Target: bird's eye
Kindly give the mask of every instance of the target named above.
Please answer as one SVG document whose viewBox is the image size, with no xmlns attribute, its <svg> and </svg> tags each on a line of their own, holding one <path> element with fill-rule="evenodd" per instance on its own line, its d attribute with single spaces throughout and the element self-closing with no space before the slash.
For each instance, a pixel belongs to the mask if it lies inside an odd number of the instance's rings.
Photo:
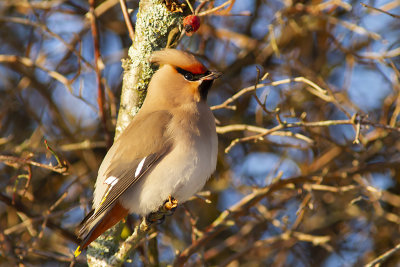
<svg viewBox="0 0 400 267">
<path fill-rule="evenodd" d="M 192 73 L 183 69 L 177 67 L 176 69 L 178 73 L 179 73 L 188 81 L 195 81 L 199 79 L 199 75 L 195 74 Z"/>
<path fill-rule="evenodd" d="M 194 79 L 194 75 L 192 73 L 188 72 L 184 74 L 184 78 L 189 81 L 193 81 Z"/>
</svg>

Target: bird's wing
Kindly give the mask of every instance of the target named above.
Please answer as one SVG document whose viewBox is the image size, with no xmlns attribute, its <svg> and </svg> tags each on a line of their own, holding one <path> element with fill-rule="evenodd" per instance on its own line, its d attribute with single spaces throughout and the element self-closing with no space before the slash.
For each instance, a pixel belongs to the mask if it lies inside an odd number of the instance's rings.
<svg viewBox="0 0 400 267">
<path fill-rule="evenodd" d="M 172 140 L 166 134 L 166 128 L 171 117 L 169 113 L 162 111 L 157 111 L 139 117 L 133 121 L 115 142 L 107 154 L 99 171 L 99 176 L 105 177 L 101 181 L 104 188 L 101 198 L 101 201 L 96 205 L 94 210 L 82 221 L 79 236 L 81 237 L 87 234 L 112 207 L 116 202 L 120 196 L 130 188 L 160 161 L 170 150 L 172 146 Z M 114 156 L 118 153 L 118 158 Z"/>
</svg>

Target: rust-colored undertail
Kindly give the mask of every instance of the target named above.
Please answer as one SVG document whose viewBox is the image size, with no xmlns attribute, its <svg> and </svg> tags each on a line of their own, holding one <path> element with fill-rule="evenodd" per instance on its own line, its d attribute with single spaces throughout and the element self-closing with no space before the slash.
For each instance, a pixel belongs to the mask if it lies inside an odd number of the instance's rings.
<svg viewBox="0 0 400 267">
<path fill-rule="evenodd" d="M 87 237 L 86 236 L 80 245 L 79 245 L 74 254 L 76 258 L 82 251 L 84 249 L 93 241 L 99 236 L 118 222 L 128 215 L 128 210 L 123 207 L 119 202 L 116 202 L 116 203 L 112 209 L 105 215 L 95 228 L 91 231 Z"/>
</svg>

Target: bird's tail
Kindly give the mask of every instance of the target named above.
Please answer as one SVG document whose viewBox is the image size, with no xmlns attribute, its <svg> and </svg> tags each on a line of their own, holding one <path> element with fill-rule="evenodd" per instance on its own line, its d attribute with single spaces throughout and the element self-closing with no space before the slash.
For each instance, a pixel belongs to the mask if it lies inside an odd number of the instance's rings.
<svg viewBox="0 0 400 267">
<path fill-rule="evenodd" d="M 95 217 L 95 210 L 92 210 L 83 220 L 80 225 L 80 229 L 78 234 L 78 238 L 82 240 L 80 244 L 76 250 L 74 254 L 75 257 L 79 256 L 83 249 L 84 249 L 93 241 L 99 236 L 118 222 L 128 215 L 129 211 L 120 205 L 117 201 L 106 213 L 105 211 L 103 216 Z"/>
</svg>

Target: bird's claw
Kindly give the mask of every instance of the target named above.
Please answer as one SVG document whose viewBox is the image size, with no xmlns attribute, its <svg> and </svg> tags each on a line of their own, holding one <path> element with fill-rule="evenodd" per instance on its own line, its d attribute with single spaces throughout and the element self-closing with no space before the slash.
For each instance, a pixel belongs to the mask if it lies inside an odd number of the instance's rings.
<svg viewBox="0 0 400 267">
<path fill-rule="evenodd" d="M 164 203 L 164 208 L 166 212 L 166 216 L 167 215 L 169 216 L 173 214 L 176 209 L 178 205 L 178 200 L 174 199 L 173 197 L 169 196 L 168 201 L 167 199 Z"/>
<path fill-rule="evenodd" d="M 158 212 L 152 212 L 146 216 L 146 220 L 150 226 L 150 224 L 156 224 L 158 225 L 164 222 L 165 218 L 165 215 Z"/>
<path fill-rule="evenodd" d="M 160 224 L 164 222 L 165 218 L 165 216 L 171 216 L 174 212 L 176 209 L 178 205 L 178 201 L 172 197 L 170 195 L 167 200 L 164 203 L 159 209 L 158 211 L 154 212 L 152 212 L 146 216 L 146 220 L 149 225 L 152 224 Z"/>
</svg>

